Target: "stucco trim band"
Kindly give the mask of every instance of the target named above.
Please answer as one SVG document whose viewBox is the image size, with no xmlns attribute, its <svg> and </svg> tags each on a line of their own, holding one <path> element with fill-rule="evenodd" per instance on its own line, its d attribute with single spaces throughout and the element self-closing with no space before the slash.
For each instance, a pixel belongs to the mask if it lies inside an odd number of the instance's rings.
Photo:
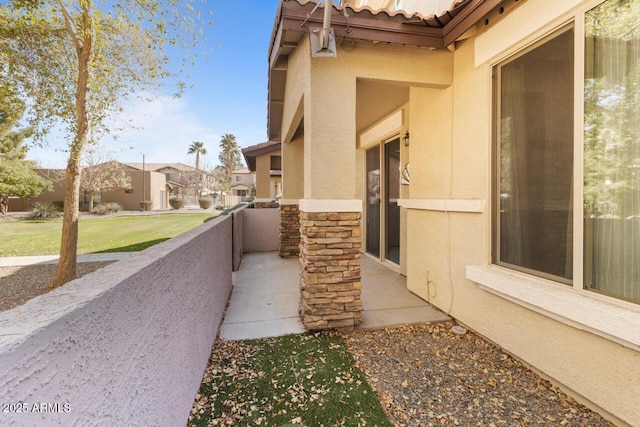
<svg viewBox="0 0 640 427">
<path fill-rule="evenodd" d="M 492 29 L 478 36 L 475 41 L 475 63 L 476 67 L 496 62 L 508 52 L 519 49 L 533 42 L 548 33 L 550 29 L 561 25 L 566 22 L 567 15 L 584 1 L 582 0 L 565 0 L 561 2 L 554 0 L 538 0 L 534 2 L 528 2 L 512 11 L 504 20 L 495 24 Z"/>
<path fill-rule="evenodd" d="M 311 213 L 332 212 L 363 212 L 362 201 L 359 199 L 299 199 L 299 211 Z"/>
<path fill-rule="evenodd" d="M 580 330 L 584 330 L 613 341 L 636 351 L 640 351 L 640 311 L 616 305 L 596 298 L 591 293 L 576 291 L 572 288 L 551 281 L 517 272 L 501 267 L 494 265 L 490 266 L 466 266 L 466 278 L 479 284 L 482 289 Z"/>
<path fill-rule="evenodd" d="M 465 199 L 398 199 L 398 205 L 407 209 L 452 212 L 479 213 L 483 213 L 485 210 L 485 200 Z"/>
<path fill-rule="evenodd" d="M 281 206 L 288 205 L 298 205 L 300 200 L 298 199 L 282 199 L 278 202 Z"/>
</svg>

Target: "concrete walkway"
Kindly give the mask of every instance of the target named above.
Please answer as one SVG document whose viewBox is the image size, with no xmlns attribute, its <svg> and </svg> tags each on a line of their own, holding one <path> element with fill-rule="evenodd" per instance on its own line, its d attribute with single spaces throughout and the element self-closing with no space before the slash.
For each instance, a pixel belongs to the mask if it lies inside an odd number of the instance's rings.
<svg viewBox="0 0 640 427">
<path fill-rule="evenodd" d="M 278 336 L 305 332 L 298 314 L 298 305 L 300 296 L 299 285 L 299 272 L 300 266 L 298 258 L 281 258 L 274 252 L 245 254 L 239 271 L 233 274 L 233 288 L 226 314 L 220 329 L 220 335 L 223 339 L 232 340 L 252 339 Z M 362 281 L 363 320 L 358 329 L 374 329 L 403 324 L 445 321 L 451 319 L 446 315 L 406 289 L 406 278 L 364 255 L 361 260 Z M 58 262 L 59 255 L 46 256 L 0 257 L 0 267 L 33 265 L 34 264 L 54 264 Z M 78 256 L 78 262 L 115 261 L 127 258 L 138 252 L 83 254 Z"/>
<path fill-rule="evenodd" d="M 0 257 L 0 267 L 33 265 L 38 264 L 57 264 L 59 259 L 59 255 L 46 255 L 42 256 L 30 256 L 8 257 Z M 117 253 L 106 253 L 82 254 L 77 256 L 77 262 L 91 262 L 112 261 L 116 261 L 124 259 L 136 254 L 138 252 L 119 252 Z"/>
<path fill-rule="evenodd" d="M 299 260 L 295 258 L 282 259 L 275 252 L 244 254 L 240 270 L 232 275 L 234 284 L 228 308 L 219 334 L 223 339 L 234 340 L 263 338 L 305 332 L 298 315 L 299 289 Z M 407 290 L 404 277 L 375 261 L 363 256 L 361 262 L 363 290 L 362 295 L 364 310 L 360 329 L 373 329 L 408 323 L 439 322 L 449 320 L 448 316 Z"/>
</svg>

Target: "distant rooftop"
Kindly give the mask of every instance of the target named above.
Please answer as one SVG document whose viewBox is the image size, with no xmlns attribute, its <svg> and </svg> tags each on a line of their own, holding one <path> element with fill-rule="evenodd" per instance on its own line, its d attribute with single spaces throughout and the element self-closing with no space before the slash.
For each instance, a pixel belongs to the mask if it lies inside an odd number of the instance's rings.
<svg viewBox="0 0 640 427">
<path fill-rule="evenodd" d="M 281 141 L 269 141 L 262 143 L 258 144 L 241 149 L 246 163 L 251 171 L 256 171 L 256 157 L 263 154 L 282 150 L 281 149 Z"/>
<path fill-rule="evenodd" d="M 148 171 L 157 171 L 166 168 L 172 168 L 179 171 L 184 172 L 195 172 L 196 168 L 191 166 L 180 163 L 144 163 L 144 169 Z M 125 165 L 130 167 L 134 169 L 143 170 L 143 163 L 124 163 Z"/>
</svg>

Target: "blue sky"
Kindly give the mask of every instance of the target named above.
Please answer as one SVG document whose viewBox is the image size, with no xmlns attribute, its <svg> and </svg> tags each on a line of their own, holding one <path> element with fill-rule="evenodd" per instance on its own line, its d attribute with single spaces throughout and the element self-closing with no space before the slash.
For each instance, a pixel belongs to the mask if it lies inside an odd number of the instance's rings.
<svg viewBox="0 0 640 427">
<path fill-rule="evenodd" d="M 213 167 L 218 163 L 218 145 L 221 135 L 228 133 L 235 135 L 240 147 L 266 142 L 267 88 L 267 51 L 275 16 L 278 0 L 207 0 L 207 8 L 213 11 L 211 18 L 214 25 L 206 30 L 207 41 L 198 49 L 209 56 L 207 64 L 201 57 L 188 83 L 195 85 L 177 100 L 169 95 L 159 97 L 153 103 L 133 102 L 126 105 L 125 118 L 131 118 L 142 130 L 121 132 L 117 142 L 107 137 L 99 145 L 115 159 L 124 162 L 142 162 L 142 152 L 148 162 L 160 163 L 179 162 L 194 165 L 194 156 L 188 156 L 186 152 L 192 141 L 203 141 L 208 152 L 203 162 Z M 41 148 L 31 147 L 27 157 L 38 162 L 42 167 L 65 168 L 67 159 L 66 141 L 54 133 L 48 140 L 48 146 Z"/>
</svg>

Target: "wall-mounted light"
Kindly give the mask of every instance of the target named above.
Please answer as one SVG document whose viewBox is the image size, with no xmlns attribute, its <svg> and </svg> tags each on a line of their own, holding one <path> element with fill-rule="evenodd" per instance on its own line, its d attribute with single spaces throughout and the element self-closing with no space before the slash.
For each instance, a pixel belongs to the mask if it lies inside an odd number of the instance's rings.
<svg viewBox="0 0 640 427">
<path fill-rule="evenodd" d="M 410 135 L 408 131 L 407 131 L 404 136 L 403 139 L 404 146 L 407 147 L 409 146 Z"/>
</svg>

